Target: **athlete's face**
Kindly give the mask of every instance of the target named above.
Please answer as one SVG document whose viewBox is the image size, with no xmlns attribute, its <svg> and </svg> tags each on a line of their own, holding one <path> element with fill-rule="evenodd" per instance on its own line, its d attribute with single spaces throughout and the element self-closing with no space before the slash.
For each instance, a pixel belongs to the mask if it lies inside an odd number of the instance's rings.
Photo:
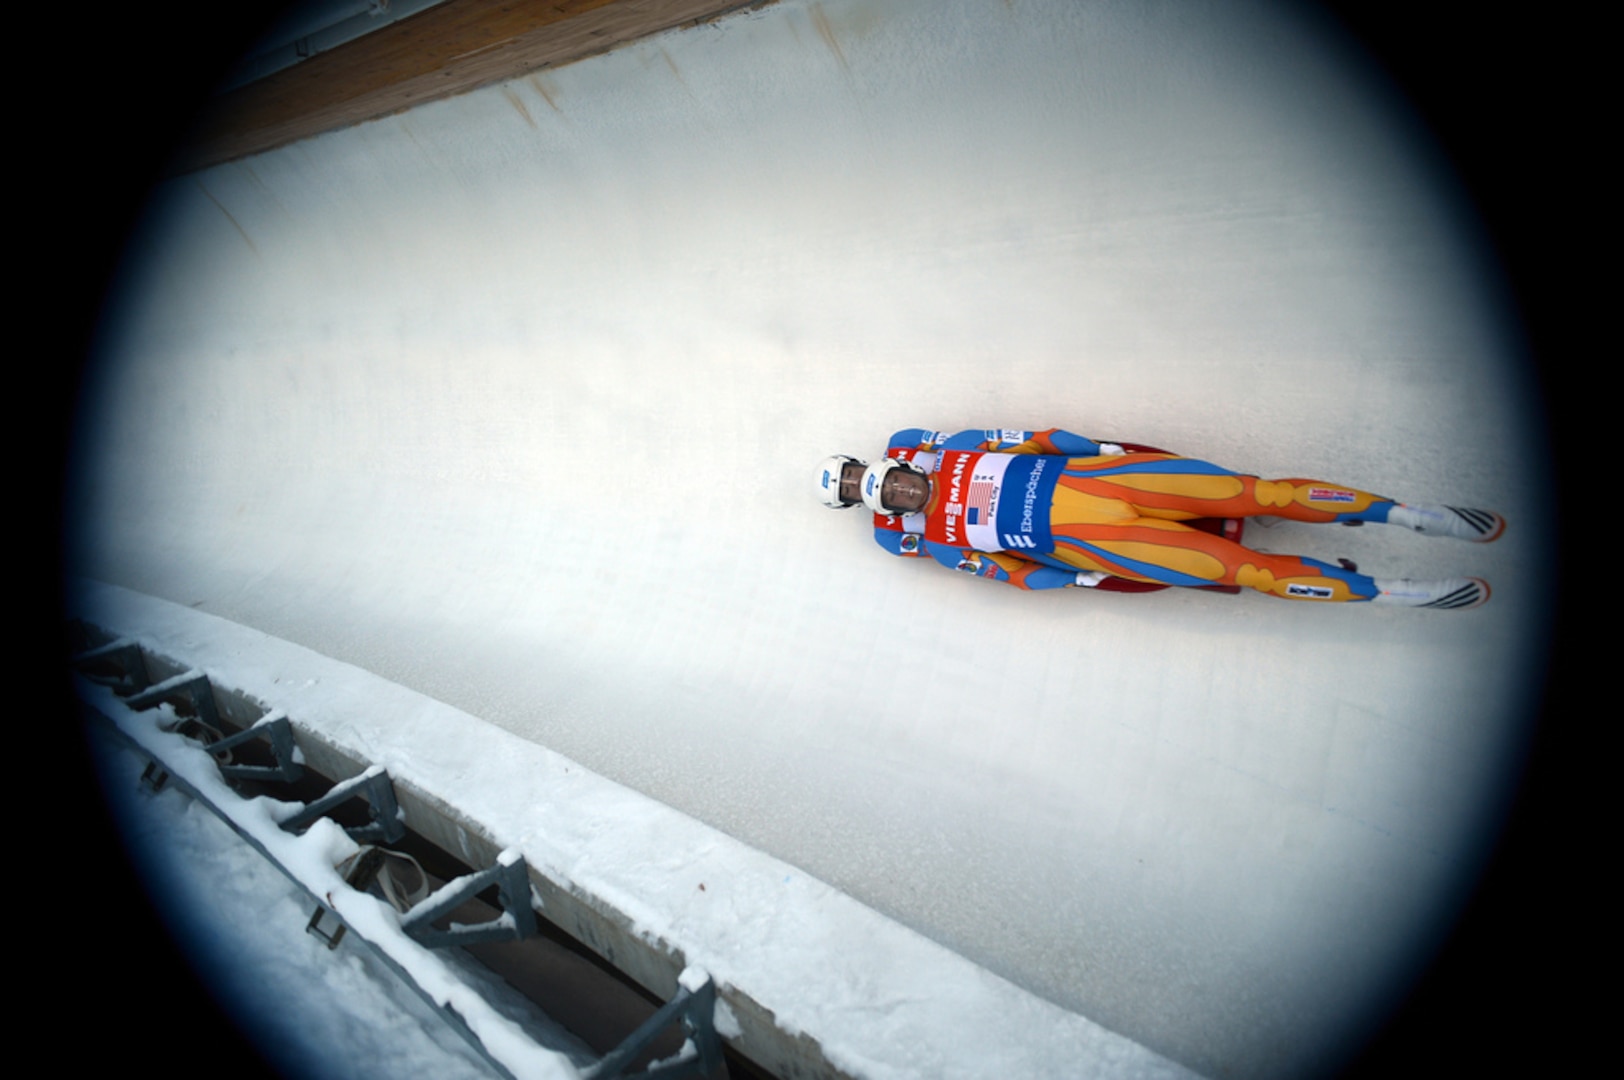
<svg viewBox="0 0 1624 1080">
<path fill-rule="evenodd" d="M 923 509 L 928 502 L 930 494 L 930 485 L 927 477 L 902 469 L 892 469 L 881 483 L 881 497 L 883 505 L 903 513 L 913 512 Z M 848 502 L 861 503 L 861 483 L 866 467 L 855 463 L 847 463 L 842 466 L 840 483 L 841 497 Z"/>
<path fill-rule="evenodd" d="M 906 469 L 898 468 L 887 473 L 881 485 L 881 503 L 887 507 L 905 513 L 915 512 L 923 509 L 929 501 L 930 485 L 928 478 Z"/>
<path fill-rule="evenodd" d="M 861 503 L 861 480 L 865 470 L 864 465 L 849 462 L 842 465 L 840 483 L 840 493 L 842 500 L 851 503 Z"/>
</svg>

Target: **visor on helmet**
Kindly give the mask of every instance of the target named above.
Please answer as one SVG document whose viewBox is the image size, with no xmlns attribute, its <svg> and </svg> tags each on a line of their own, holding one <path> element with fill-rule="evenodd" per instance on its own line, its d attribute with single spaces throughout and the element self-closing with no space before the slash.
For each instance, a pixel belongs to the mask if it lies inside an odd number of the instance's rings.
<svg viewBox="0 0 1624 1080">
<path fill-rule="evenodd" d="M 897 458 L 888 458 L 867 467 L 863 476 L 860 487 L 863 503 L 876 513 L 887 515 L 903 513 L 904 511 L 884 505 L 882 498 L 883 485 L 887 474 L 896 469 L 900 469 L 922 476 L 926 476 L 925 472 L 908 462 Z"/>
<path fill-rule="evenodd" d="M 846 455 L 835 455 L 825 459 L 818 467 L 815 478 L 819 500 L 826 506 L 833 509 L 843 509 L 856 505 L 855 501 L 848 501 L 842 498 L 840 490 L 842 470 L 847 463 L 866 467 L 866 462 Z"/>
</svg>

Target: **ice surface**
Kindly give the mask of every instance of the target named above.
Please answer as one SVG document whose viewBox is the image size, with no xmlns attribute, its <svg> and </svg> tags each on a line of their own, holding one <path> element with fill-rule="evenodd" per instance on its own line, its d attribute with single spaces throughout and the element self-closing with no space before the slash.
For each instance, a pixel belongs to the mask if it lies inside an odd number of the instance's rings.
<svg viewBox="0 0 1624 1080">
<path fill-rule="evenodd" d="M 1206 1074 L 1289 1076 L 1346 1043 L 1421 956 L 1469 881 L 1519 747 L 1548 580 L 1537 449 L 1504 433 L 1537 430 L 1496 281 L 1446 175 L 1389 110 L 1372 77 L 1285 5 L 790 1 L 176 180 L 164 193 L 130 276 L 86 424 L 80 572 L 293 640 L 441 700 L 685 812 L 830 884 L 1038 994 Z M 1258 546 L 1354 560 L 1381 576 L 1483 575 L 1494 602 L 1464 614 L 1325 607 L 1195 593 L 1028 595 L 883 556 L 857 515 L 826 513 L 808 495 L 811 465 L 831 451 L 876 455 L 894 429 L 1062 425 L 1090 436 L 1147 442 L 1268 476 L 1322 478 L 1411 499 L 1493 507 L 1511 522 L 1505 539 L 1486 549 L 1378 529 L 1257 528 Z"/>
</svg>

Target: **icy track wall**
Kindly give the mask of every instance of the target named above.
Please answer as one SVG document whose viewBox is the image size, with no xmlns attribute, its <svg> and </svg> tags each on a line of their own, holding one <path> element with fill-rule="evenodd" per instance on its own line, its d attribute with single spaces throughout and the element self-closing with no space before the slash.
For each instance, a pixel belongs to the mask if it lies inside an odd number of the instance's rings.
<svg viewBox="0 0 1624 1080">
<path fill-rule="evenodd" d="M 800 867 L 1015 982 L 1206 1074 L 1288 1077 L 1349 1049 L 1424 957 L 1471 881 L 1517 761 L 1544 602 L 1531 449 L 1502 433 L 1535 430 L 1495 279 L 1444 171 L 1369 73 L 1292 6 L 787 0 L 768 7 L 173 180 L 138 243 L 84 420 L 80 573 L 223 616 L 377 673 L 544 745 Z M 1268 476 L 1315 476 L 1405 498 L 1494 507 L 1512 522 L 1506 539 L 1486 549 L 1382 529 L 1253 528 L 1256 547 L 1355 560 L 1380 576 L 1482 575 L 1495 600 L 1468 614 L 1311 605 L 1174 590 L 1146 596 L 1032 595 L 884 556 L 859 513 L 827 513 L 810 498 L 810 467 L 830 451 L 877 455 L 894 429 L 1052 426 L 1154 444 Z"/>
</svg>

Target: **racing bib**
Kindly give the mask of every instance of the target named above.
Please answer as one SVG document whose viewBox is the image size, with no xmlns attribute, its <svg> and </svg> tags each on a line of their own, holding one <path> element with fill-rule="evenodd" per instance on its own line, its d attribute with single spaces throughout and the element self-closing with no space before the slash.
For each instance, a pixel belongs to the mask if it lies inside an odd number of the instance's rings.
<svg viewBox="0 0 1624 1080">
<path fill-rule="evenodd" d="M 926 516 L 924 534 L 929 541 L 987 552 L 1004 551 L 1053 551 L 1048 512 L 1063 460 L 1041 456 L 950 450 L 942 452 L 940 463 L 932 478 L 936 491 L 935 508 Z"/>
</svg>

